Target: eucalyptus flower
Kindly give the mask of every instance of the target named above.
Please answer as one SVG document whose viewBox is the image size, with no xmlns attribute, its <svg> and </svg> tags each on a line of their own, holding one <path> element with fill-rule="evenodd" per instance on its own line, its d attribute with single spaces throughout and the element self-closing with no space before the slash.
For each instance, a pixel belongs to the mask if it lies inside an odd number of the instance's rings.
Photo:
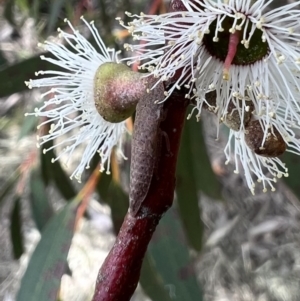
<svg viewBox="0 0 300 301">
<path fill-rule="evenodd" d="M 93 22 L 89 23 L 82 17 L 83 21 L 88 28 L 97 45 L 96 50 L 86 38 L 73 28 L 69 21 L 65 20 L 71 29 L 71 33 L 58 29 L 59 35 L 65 43 L 59 43 L 47 41 L 40 46 L 46 51 L 50 52 L 52 56 L 41 55 L 41 59 L 49 62 L 63 69 L 59 71 L 57 67 L 52 70 L 39 71 L 35 73 L 43 78 L 31 79 L 25 84 L 30 88 L 46 88 L 46 92 L 41 97 L 46 99 L 42 107 L 36 108 L 34 113 L 26 114 L 42 117 L 42 122 L 37 128 L 47 125 L 50 129 L 45 135 L 38 137 L 38 145 L 43 146 L 47 141 L 60 139 L 51 148 L 42 150 L 46 153 L 49 149 L 60 147 L 64 149 L 51 161 L 54 162 L 64 155 L 68 156 L 66 164 L 70 161 L 74 152 L 82 143 L 85 147 L 80 163 L 70 176 L 80 180 L 85 168 L 89 168 L 92 157 L 98 152 L 101 158 L 100 170 L 104 171 L 106 163 L 109 174 L 110 157 L 113 147 L 117 146 L 124 158 L 122 151 L 122 138 L 126 128 L 124 121 L 112 122 L 105 120 L 99 113 L 97 109 L 96 94 L 99 94 L 95 88 L 99 68 L 108 63 L 117 63 L 117 53 L 113 50 L 106 48 Z"/>
<path fill-rule="evenodd" d="M 172 81 L 168 91 L 168 95 L 176 88 L 181 89 L 184 85 L 188 90 L 187 97 L 193 97 L 193 89 L 197 89 L 204 98 L 207 92 L 215 90 L 217 94 L 217 103 L 220 108 L 219 116 L 222 116 L 232 95 L 237 94 L 244 96 L 247 90 L 251 89 L 257 95 L 256 109 L 260 110 L 262 101 L 271 97 L 284 99 L 287 105 L 287 109 L 293 114 L 295 107 L 299 110 L 298 96 L 300 85 L 297 75 L 300 69 L 299 33 L 300 25 L 299 21 L 300 11 L 295 8 L 300 2 L 285 5 L 268 11 L 268 5 L 273 1 L 258 0 L 224 1 L 198 0 L 194 1 L 181 0 L 187 11 L 174 12 L 158 15 L 135 15 L 127 14 L 135 19 L 126 26 L 120 21 L 133 35 L 134 39 L 141 42 L 133 45 L 125 44 L 125 48 L 136 53 L 129 58 L 129 64 L 139 60 L 141 69 L 146 69 L 156 76 L 159 81 Z"/>
<path fill-rule="evenodd" d="M 235 158 L 236 172 L 241 161 L 249 188 L 254 192 L 254 178 L 263 183 L 264 191 L 270 186 L 274 190 L 273 182 L 276 182 L 276 178 L 289 173 L 278 157 L 286 150 L 300 154 L 299 140 L 297 133 L 300 123 L 300 103 L 299 99 L 300 83 L 300 18 L 299 1 L 272 9 L 268 6 L 274 1 L 256 0 L 229 0 L 225 1 L 197 0 L 182 0 L 185 10 L 158 15 L 130 15 L 135 19 L 126 26 L 120 21 L 132 34 L 137 43 L 132 45 L 126 44 L 125 49 L 135 52 L 128 60 L 128 65 L 139 60 L 141 69 L 145 69 L 158 78 L 156 82 L 165 82 L 165 101 L 174 89 L 185 89 L 186 97 L 191 99 L 195 106 L 193 110 L 198 119 L 203 108 L 208 109 L 216 114 L 219 120 L 230 128 L 229 142 L 225 150 L 227 161 L 233 156 Z M 247 134 L 256 127 L 260 130 L 260 139 Z M 268 154 L 269 147 L 272 143 L 272 151 Z M 231 141 L 235 141 L 235 146 L 231 148 Z M 278 152 L 273 150 L 279 147 Z M 260 145 L 256 145 L 259 140 Z"/>
</svg>

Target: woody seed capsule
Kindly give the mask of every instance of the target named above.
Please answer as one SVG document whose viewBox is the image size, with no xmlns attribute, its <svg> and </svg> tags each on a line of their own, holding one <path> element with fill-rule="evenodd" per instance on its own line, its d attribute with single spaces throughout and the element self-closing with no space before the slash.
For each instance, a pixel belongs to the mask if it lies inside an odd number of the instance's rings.
<svg viewBox="0 0 300 301">
<path fill-rule="evenodd" d="M 281 155 L 285 152 L 286 148 L 286 144 L 281 135 L 275 127 L 273 127 L 273 131 L 270 129 L 268 129 L 267 139 L 266 137 L 264 144 L 262 145 L 264 135 L 264 131 L 259 121 L 260 120 L 254 120 L 250 121 L 246 127 L 245 133 L 245 141 L 249 148 L 258 155 L 266 157 L 277 157 Z"/>
</svg>

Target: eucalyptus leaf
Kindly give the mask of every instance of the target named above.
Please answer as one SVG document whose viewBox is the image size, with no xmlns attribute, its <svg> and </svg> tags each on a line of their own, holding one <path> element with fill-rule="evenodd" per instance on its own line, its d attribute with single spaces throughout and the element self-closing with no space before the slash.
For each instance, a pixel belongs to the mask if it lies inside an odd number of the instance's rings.
<svg viewBox="0 0 300 301">
<path fill-rule="evenodd" d="M 199 198 L 197 183 L 198 179 L 194 167 L 194 159 L 192 151 L 191 133 L 193 129 L 193 125 L 189 122 L 187 122 L 183 132 L 177 165 L 176 178 L 176 192 L 179 211 L 187 238 L 190 244 L 195 250 L 200 251 L 202 247 L 203 224 L 200 217 Z"/>
<path fill-rule="evenodd" d="M 286 152 L 285 153 L 282 157 L 282 161 L 286 163 L 286 167 L 288 168 L 289 177 L 284 177 L 284 180 L 286 183 L 293 191 L 297 196 L 299 199 L 300 197 L 300 187 L 299 183 L 300 165 L 300 156 L 297 155 L 292 153 Z"/>
<path fill-rule="evenodd" d="M 0 49 L 0 69 L 1 67 L 1 66 L 7 63 L 7 61 L 3 54 L 3 53 Z"/>
<path fill-rule="evenodd" d="M 66 269 L 68 252 L 70 247 L 75 225 L 76 215 L 76 210 L 78 202 L 75 200 L 66 205 L 62 210 L 52 217 L 42 232 L 42 236 L 32 255 L 26 271 L 22 279 L 20 289 L 17 296 L 17 301 L 53 301 L 57 300 L 57 296 L 59 291 L 61 278 Z"/>
<path fill-rule="evenodd" d="M 160 274 L 165 284 L 165 287 L 169 294 L 170 298 L 179 301 L 199 301 L 203 300 L 202 293 L 195 274 L 193 263 L 190 257 L 190 252 L 176 210 L 172 206 L 161 220 L 159 224 L 152 240 L 148 248 L 148 252 L 151 254 L 157 270 Z"/>
<path fill-rule="evenodd" d="M 13 12 L 13 8 L 15 4 L 15 0 L 7 0 L 5 4 L 4 12 L 4 16 L 9 23 L 13 26 L 17 26 L 16 25 Z"/>
<path fill-rule="evenodd" d="M 73 185 L 71 180 L 64 169 L 62 167 L 59 160 L 57 160 L 52 164 L 51 159 L 57 157 L 53 149 L 51 149 L 44 154 L 43 153 L 43 149 L 50 149 L 53 145 L 53 140 L 49 140 L 51 141 L 46 142 L 41 149 L 41 160 L 42 176 L 46 185 L 48 185 L 49 181 L 52 180 L 56 186 L 63 197 L 67 200 L 74 198 L 77 194 L 76 190 Z"/>
<path fill-rule="evenodd" d="M 36 117 L 31 115 L 24 118 L 24 121 L 20 131 L 18 139 L 20 140 L 21 139 L 30 134 L 35 128 L 36 130 L 37 121 L 38 121 Z"/>
<path fill-rule="evenodd" d="M 126 194 L 119 184 L 113 181 L 112 181 L 109 187 L 107 194 L 106 200 L 107 204 L 111 207 L 111 214 L 112 216 L 115 233 L 118 233 L 128 209 L 128 203 L 129 199 L 128 194 Z"/>
<path fill-rule="evenodd" d="M 40 173 L 36 170 L 32 170 L 30 178 L 30 184 L 29 182 L 30 190 L 30 200 L 32 215 L 36 225 L 40 232 L 45 226 L 54 213 L 53 209 L 48 199 L 46 192 L 45 186 L 41 178 Z"/>
<path fill-rule="evenodd" d="M 65 3 L 65 0 L 52 0 L 50 3 L 50 12 L 47 29 L 47 33 L 50 34 L 54 29 L 61 10 Z"/>
<path fill-rule="evenodd" d="M 155 266 L 153 259 L 149 253 L 150 252 L 147 252 L 144 258 L 142 268 L 141 270 L 140 283 L 142 287 L 144 292 L 153 300 L 173 301 L 172 300 L 170 296 L 169 297 L 168 291 L 165 287 L 164 282 L 161 276 Z"/>
<path fill-rule="evenodd" d="M 10 231 L 11 239 L 13 250 L 13 254 L 15 259 L 19 259 L 24 252 L 23 238 L 22 231 L 21 211 L 20 200 L 20 196 L 16 196 L 15 198 L 14 196 L 14 204 L 10 217 Z"/>
<path fill-rule="evenodd" d="M 189 137 L 189 145 L 192 159 L 193 163 L 193 171 L 195 176 L 197 188 L 203 192 L 207 195 L 212 198 L 222 200 L 221 191 L 221 186 L 217 178 L 212 169 L 205 142 L 203 135 L 202 124 L 193 119 L 186 122 L 185 129 L 188 133 Z"/>
<path fill-rule="evenodd" d="M 96 188 L 97 193 L 99 194 L 100 200 L 109 205 L 107 199 L 109 187 L 111 183 L 112 179 L 112 172 L 109 174 L 108 174 L 104 172 L 100 175 Z M 100 162 L 100 158 L 98 154 L 95 154 L 91 161 L 91 167 L 90 169 L 92 174 L 93 169 L 99 168 Z"/>
<path fill-rule="evenodd" d="M 39 78 L 35 76 L 35 72 L 39 70 L 59 70 L 59 67 L 48 62 L 40 59 L 40 55 L 38 55 L 16 63 L 12 65 L 2 65 L 0 68 L 0 97 L 4 97 L 10 95 L 14 93 L 23 91 L 28 89 L 24 82 L 32 78 Z M 44 53 L 45 56 L 53 57 L 50 53 Z"/>
</svg>

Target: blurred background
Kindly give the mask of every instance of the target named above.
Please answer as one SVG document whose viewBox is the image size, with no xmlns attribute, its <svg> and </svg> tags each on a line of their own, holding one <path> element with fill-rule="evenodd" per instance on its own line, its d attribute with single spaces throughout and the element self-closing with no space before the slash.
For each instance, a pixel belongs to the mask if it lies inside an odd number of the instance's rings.
<svg viewBox="0 0 300 301">
<path fill-rule="evenodd" d="M 0 1 L 0 300 L 11 301 L 77 300 L 86 301 L 91 299 L 98 270 L 111 247 L 128 207 L 128 195 L 131 135 L 126 136 L 125 153 L 129 160 L 123 161 L 114 153 L 112 160 L 112 175 L 93 173 L 99 162 L 95 156 L 93 168 L 83 176 L 82 184 L 70 180 L 69 175 L 79 161 L 81 154 L 80 148 L 75 154 L 70 169 L 66 169 L 62 160 L 50 163 L 55 154 L 49 151 L 45 156 L 36 146 L 36 127 L 40 121 L 35 117 L 24 117 L 24 113 L 31 112 L 41 104 L 41 90 L 28 90 L 23 82 L 35 77 L 35 71 L 49 69 L 51 65 L 40 60 L 41 50 L 36 45 L 46 39 L 57 39 L 57 27 L 69 31 L 64 21 L 65 17 L 93 42 L 80 18 L 83 14 L 88 21 L 93 20 L 107 46 L 123 50 L 123 44 L 131 39 L 114 18 L 119 17 L 127 22 L 127 17 L 123 12 L 160 14 L 165 12 L 169 2 L 161 0 L 92 0 L 55 1 L 21 0 Z M 278 182 L 274 193 L 263 193 L 261 189 L 256 189 L 256 195 L 252 196 L 242 177 L 233 173 L 234 166 L 225 165 L 224 149 L 228 135 L 226 128 L 221 128 L 220 138 L 216 141 L 216 117 L 205 111 L 201 122 L 189 121 L 185 126 L 178 164 L 176 194 L 173 208 L 164 216 L 150 244 L 143 267 L 140 284 L 132 300 L 139 301 L 201 300 L 214 301 L 300 301 L 300 295 L 300 163 L 299 157 L 287 153 L 282 160 L 288 164 L 290 177 Z M 85 186 L 77 212 L 72 206 L 72 200 L 79 198 L 78 193 Z M 132 121 L 128 120 L 128 131 L 132 132 Z M 274 1 L 272 5 L 283 5 L 284 1 Z M 30 268 L 23 279 L 28 263 Z M 74 230 L 70 225 L 77 225 Z"/>
</svg>

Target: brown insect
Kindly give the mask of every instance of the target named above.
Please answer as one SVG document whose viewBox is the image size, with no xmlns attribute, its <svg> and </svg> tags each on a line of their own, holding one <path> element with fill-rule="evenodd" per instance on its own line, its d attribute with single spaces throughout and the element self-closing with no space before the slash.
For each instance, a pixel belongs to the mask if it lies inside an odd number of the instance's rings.
<svg viewBox="0 0 300 301">
<path fill-rule="evenodd" d="M 162 136 L 162 132 L 160 128 L 160 124 L 164 118 L 163 103 L 157 103 L 156 100 L 162 100 L 164 97 L 164 91 L 163 84 L 155 86 L 155 89 L 151 90 L 147 97 L 145 97 L 138 102 L 136 110 L 136 115 L 134 127 L 132 146 L 132 153 L 130 173 L 130 191 L 129 195 L 130 201 L 129 209 L 133 215 L 136 215 L 140 208 L 149 190 L 150 184 L 155 171 L 155 167 L 158 163 L 159 152 Z"/>
</svg>

